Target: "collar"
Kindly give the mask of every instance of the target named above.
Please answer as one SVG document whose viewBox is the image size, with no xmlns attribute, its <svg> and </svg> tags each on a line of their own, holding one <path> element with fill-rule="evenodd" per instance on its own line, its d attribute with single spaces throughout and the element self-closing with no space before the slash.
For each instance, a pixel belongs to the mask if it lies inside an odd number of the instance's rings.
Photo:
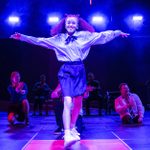
<svg viewBox="0 0 150 150">
<path fill-rule="evenodd" d="M 66 33 L 66 40 L 69 36 L 78 36 L 78 32 L 76 31 L 71 35 L 68 35 L 70 34 Z"/>
</svg>

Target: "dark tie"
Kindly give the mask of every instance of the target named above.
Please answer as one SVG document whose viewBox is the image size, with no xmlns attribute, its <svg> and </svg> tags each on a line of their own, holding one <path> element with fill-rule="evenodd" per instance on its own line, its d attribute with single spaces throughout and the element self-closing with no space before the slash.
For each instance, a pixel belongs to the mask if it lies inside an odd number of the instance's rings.
<svg viewBox="0 0 150 150">
<path fill-rule="evenodd" d="M 68 36 L 66 40 L 65 39 L 66 44 L 65 42 L 66 45 L 69 44 L 69 43 L 74 41 L 78 39 L 77 38 L 76 36 Z"/>
</svg>

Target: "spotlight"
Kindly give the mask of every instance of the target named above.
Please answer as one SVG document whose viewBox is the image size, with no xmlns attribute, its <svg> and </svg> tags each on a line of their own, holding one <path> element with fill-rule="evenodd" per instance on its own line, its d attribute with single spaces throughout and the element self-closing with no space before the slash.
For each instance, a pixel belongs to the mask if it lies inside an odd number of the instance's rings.
<svg viewBox="0 0 150 150">
<path fill-rule="evenodd" d="M 99 24 L 104 23 L 104 18 L 101 16 L 94 16 L 92 19 L 92 23 Z"/>
<path fill-rule="evenodd" d="M 11 25 L 19 25 L 20 23 L 20 18 L 17 16 L 9 16 L 7 20 L 7 22 Z"/>
<path fill-rule="evenodd" d="M 91 20 L 91 23 L 97 28 L 102 29 L 100 30 L 105 30 L 107 26 L 108 22 L 108 18 L 104 15 L 102 14 L 98 14 L 97 16 L 97 14 L 93 16 Z"/>
<path fill-rule="evenodd" d="M 144 17 L 141 15 L 129 15 L 131 16 L 127 17 L 125 21 L 129 27 L 130 28 L 136 30 L 140 30 L 143 25 Z"/>
<path fill-rule="evenodd" d="M 59 17 L 54 16 L 52 17 L 48 17 L 47 21 L 49 25 L 51 25 L 55 24 L 59 21 Z"/>
<path fill-rule="evenodd" d="M 133 16 L 132 19 L 134 21 L 142 21 L 143 20 L 143 16 Z"/>
</svg>

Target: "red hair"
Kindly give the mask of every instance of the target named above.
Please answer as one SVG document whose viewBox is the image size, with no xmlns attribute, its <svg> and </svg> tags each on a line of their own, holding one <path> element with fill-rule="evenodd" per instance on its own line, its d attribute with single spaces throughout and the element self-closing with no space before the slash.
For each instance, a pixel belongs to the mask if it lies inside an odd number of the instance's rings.
<svg viewBox="0 0 150 150">
<path fill-rule="evenodd" d="M 65 25 L 65 21 L 67 17 L 76 17 L 78 19 L 78 23 L 79 27 L 78 26 L 78 31 L 85 31 L 94 32 L 95 31 L 93 27 L 94 26 L 92 26 L 82 18 L 80 17 L 78 16 L 80 15 L 70 14 L 68 15 L 66 15 L 66 17 L 60 20 L 60 22 L 53 27 L 50 32 L 51 34 L 51 36 L 58 35 L 56 34 L 62 33 L 66 33 Z"/>
</svg>

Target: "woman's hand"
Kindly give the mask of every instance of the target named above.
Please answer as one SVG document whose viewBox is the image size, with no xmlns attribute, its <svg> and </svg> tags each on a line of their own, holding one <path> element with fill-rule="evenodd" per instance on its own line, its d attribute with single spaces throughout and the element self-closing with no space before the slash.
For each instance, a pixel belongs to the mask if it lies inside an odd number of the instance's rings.
<svg viewBox="0 0 150 150">
<path fill-rule="evenodd" d="M 10 37 L 11 38 L 18 40 L 21 38 L 21 34 L 17 32 L 16 31 L 14 35 L 13 33 Z"/>
<path fill-rule="evenodd" d="M 130 34 L 129 33 L 125 33 L 121 31 L 120 36 L 124 38 L 124 37 L 128 37 Z"/>
</svg>

